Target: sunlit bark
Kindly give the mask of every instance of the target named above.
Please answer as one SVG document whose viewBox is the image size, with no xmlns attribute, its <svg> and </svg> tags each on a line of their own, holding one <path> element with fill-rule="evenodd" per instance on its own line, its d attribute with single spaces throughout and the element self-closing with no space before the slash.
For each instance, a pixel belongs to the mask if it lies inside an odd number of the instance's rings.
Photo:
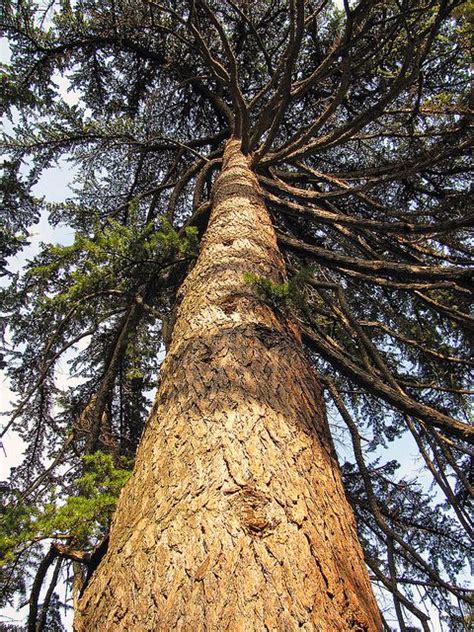
<svg viewBox="0 0 474 632">
<path fill-rule="evenodd" d="M 179 292 L 176 320 L 157 399 L 137 455 L 134 474 L 123 491 L 112 526 L 108 552 L 85 590 L 75 622 L 76 631 L 223 631 L 301 630 L 327 632 L 354 630 L 376 632 L 382 627 L 356 534 L 352 512 L 346 500 L 325 416 L 320 387 L 302 351 L 298 329 L 283 312 L 270 307 L 244 277 L 247 271 L 281 284 L 286 274 L 273 229 L 247 158 L 241 153 L 239 141 L 228 141 L 222 170 L 215 187 L 211 217 L 198 261 Z"/>
</svg>

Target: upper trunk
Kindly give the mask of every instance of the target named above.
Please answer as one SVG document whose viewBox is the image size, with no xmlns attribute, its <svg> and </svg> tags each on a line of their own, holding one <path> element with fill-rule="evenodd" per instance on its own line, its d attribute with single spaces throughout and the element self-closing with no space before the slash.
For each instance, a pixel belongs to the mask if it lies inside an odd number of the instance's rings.
<svg viewBox="0 0 474 632">
<path fill-rule="evenodd" d="M 277 247 L 274 231 L 247 158 L 241 152 L 238 140 L 227 143 L 222 171 L 216 183 L 210 222 L 197 263 L 180 290 L 177 317 L 157 399 L 137 455 L 135 471 L 121 496 L 111 529 L 109 550 L 85 591 L 75 622 L 76 631 L 210 631 L 317 630 L 324 632 L 356 630 L 376 632 L 382 628 L 355 530 L 353 514 L 346 500 L 324 413 L 321 389 L 302 350 L 297 329 L 283 314 L 271 308 L 243 278 L 248 271 L 281 284 L 285 278 L 284 264 Z"/>
</svg>

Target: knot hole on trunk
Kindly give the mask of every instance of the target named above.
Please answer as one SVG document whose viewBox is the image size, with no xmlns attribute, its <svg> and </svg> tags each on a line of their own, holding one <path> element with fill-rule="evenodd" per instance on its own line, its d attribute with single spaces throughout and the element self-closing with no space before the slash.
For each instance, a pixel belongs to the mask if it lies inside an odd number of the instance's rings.
<svg viewBox="0 0 474 632">
<path fill-rule="evenodd" d="M 278 521 L 274 514 L 271 501 L 265 494 L 254 488 L 249 486 L 245 486 L 235 495 L 232 501 L 244 528 L 249 534 L 259 536 L 267 535 L 276 525 Z"/>
</svg>

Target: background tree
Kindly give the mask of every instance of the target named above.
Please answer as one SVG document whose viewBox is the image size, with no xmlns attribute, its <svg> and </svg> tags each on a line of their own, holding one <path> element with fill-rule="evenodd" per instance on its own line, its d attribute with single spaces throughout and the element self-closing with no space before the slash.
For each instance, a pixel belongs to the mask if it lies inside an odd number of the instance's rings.
<svg viewBox="0 0 474 632">
<path fill-rule="evenodd" d="M 246 279 L 274 309 L 291 313 L 301 329 L 308 354 L 322 380 L 339 447 L 346 492 L 356 513 L 360 538 L 374 583 L 393 597 L 393 611 L 402 631 L 416 621 L 427 631 L 429 621 L 422 602 L 435 607 L 454 630 L 463 628 L 471 593 L 459 583 L 473 529 L 469 503 L 472 485 L 472 436 L 467 403 L 472 365 L 468 343 L 474 325 L 469 310 L 471 283 L 468 201 L 470 162 L 468 61 L 471 2 L 359 2 L 337 9 L 328 1 L 204 2 L 116 2 L 11 3 L 3 17 L 3 28 L 10 40 L 13 61 L 2 69 L 3 110 L 13 116 L 14 133 L 6 136 L 5 217 L 1 241 L 4 257 L 21 248 L 27 229 L 44 210 L 53 225 L 66 225 L 76 232 L 72 246 L 47 246 L 3 292 L 5 356 L 18 401 L 3 430 L 15 430 L 28 442 L 24 460 L 8 486 L 2 516 L 9 536 L 2 542 L 4 599 L 33 588 L 29 624 L 35 630 L 45 570 L 57 558 L 76 565 L 94 568 L 101 553 L 116 495 L 139 440 L 149 408 L 149 393 L 159 374 L 160 351 L 169 339 L 175 293 L 193 263 L 209 215 L 211 195 L 226 140 L 234 135 L 250 155 L 286 261 L 290 281 L 278 285 L 259 275 Z M 30 193 L 41 172 L 65 155 L 76 167 L 75 197 L 64 204 L 46 205 Z M 408 446 L 416 444 L 432 491 L 400 472 L 390 444 L 403 438 Z M 54 375 L 65 353 L 80 384 L 60 391 Z M 66 76 L 81 100 L 72 107 L 61 98 L 55 80 Z M 82 482 L 89 474 L 110 501 L 98 508 L 96 494 Z M 62 522 L 53 516 L 59 501 L 67 499 Z M 46 555 L 42 541 L 52 544 Z M 353 450 L 340 448 L 348 440 Z"/>
</svg>

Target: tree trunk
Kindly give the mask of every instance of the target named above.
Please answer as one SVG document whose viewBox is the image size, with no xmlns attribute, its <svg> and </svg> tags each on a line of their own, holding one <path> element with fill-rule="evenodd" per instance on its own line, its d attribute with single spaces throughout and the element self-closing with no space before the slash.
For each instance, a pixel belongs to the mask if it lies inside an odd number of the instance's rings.
<svg viewBox="0 0 474 632">
<path fill-rule="evenodd" d="M 227 143 L 222 171 L 216 183 L 210 222 L 197 263 L 180 290 L 172 340 L 162 370 L 162 383 L 137 456 L 134 474 L 124 489 L 113 521 L 108 552 L 85 590 L 74 624 L 77 632 L 114 631 L 294 631 L 345 632 L 352 630 L 375 632 L 382 628 L 355 529 L 353 514 L 346 499 L 325 417 L 321 389 L 303 353 L 297 327 L 277 310 L 271 308 L 243 278 L 247 271 L 282 284 L 286 273 L 268 213 L 260 196 L 258 184 L 236 139 Z"/>
</svg>

